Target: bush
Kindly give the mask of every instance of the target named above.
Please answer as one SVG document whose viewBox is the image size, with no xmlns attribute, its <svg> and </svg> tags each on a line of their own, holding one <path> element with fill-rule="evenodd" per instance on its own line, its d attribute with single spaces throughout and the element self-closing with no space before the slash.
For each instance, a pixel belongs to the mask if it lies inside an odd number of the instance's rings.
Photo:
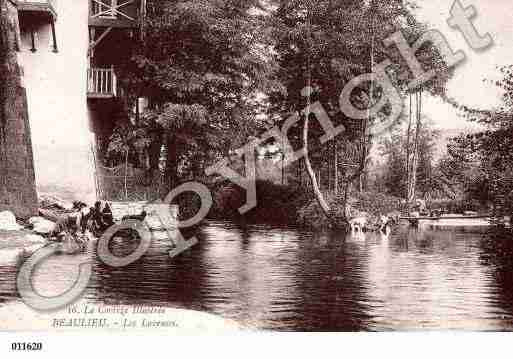
<svg viewBox="0 0 513 359">
<path fill-rule="evenodd" d="M 338 227 L 343 227 L 347 217 L 355 217 L 361 215 L 364 211 L 367 215 L 370 222 L 376 222 L 380 215 L 385 215 L 401 210 L 401 199 L 396 197 L 374 192 L 365 192 L 352 195 L 348 200 L 347 206 L 345 205 L 343 196 L 339 195 L 329 194 L 325 197 L 327 202 L 330 207 L 332 220 L 327 219 L 322 210 L 315 199 L 312 200 L 298 211 L 297 223 L 302 226 L 318 229 L 332 229 L 334 225 Z"/>
<path fill-rule="evenodd" d="M 365 212 L 370 215 L 375 216 L 386 215 L 392 212 L 401 211 L 403 205 L 402 204 L 403 200 L 400 198 L 392 196 L 377 192 L 365 192 L 354 195 L 350 200 L 350 204 L 351 208 L 357 209 L 359 211 Z"/>
<path fill-rule="evenodd" d="M 483 206 L 476 200 L 433 200 L 428 203 L 429 209 L 434 210 L 441 210 L 446 213 L 462 214 L 466 211 L 475 211 L 477 212 L 481 210 Z"/>
<path fill-rule="evenodd" d="M 217 219 L 243 220 L 248 222 L 259 223 L 269 223 L 292 224 L 296 223 L 296 217 L 297 211 L 307 203 L 311 198 L 309 194 L 302 189 L 294 186 L 279 185 L 268 181 L 257 180 L 256 184 L 257 198 L 257 207 L 242 215 L 237 210 L 246 203 L 246 191 L 240 187 L 229 182 L 225 182 L 214 189 L 214 205 L 209 215 L 210 218 Z"/>
<path fill-rule="evenodd" d="M 331 229 L 336 222 L 341 226 L 343 226 L 345 215 L 345 206 L 343 205 L 344 201 L 343 197 L 332 194 L 328 194 L 325 198 L 331 210 L 331 216 L 334 220 L 333 222 L 327 219 L 316 199 L 311 200 L 298 211 L 296 221 L 299 226 L 317 229 Z"/>
</svg>

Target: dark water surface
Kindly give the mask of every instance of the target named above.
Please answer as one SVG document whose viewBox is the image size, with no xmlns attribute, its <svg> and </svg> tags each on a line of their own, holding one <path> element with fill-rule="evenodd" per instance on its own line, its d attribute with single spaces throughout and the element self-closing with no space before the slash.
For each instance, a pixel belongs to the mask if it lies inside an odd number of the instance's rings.
<svg viewBox="0 0 513 359">
<path fill-rule="evenodd" d="M 93 277 L 84 296 L 91 301 L 112 304 L 157 304 L 206 311 L 232 319 L 251 328 L 281 330 L 308 330 L 331 331 L 454 329 L 477 330 L 513 330 L 513 238 L 460 231 L 417 230 L 405 227 L 399 228 L 388 238 L 372 234 L 357 238 L 340 235 L 321 235 L 284 228 L 250 225 L 244 226 L 227 223 L 210 223 L 201 230 L 200 243 L 176 259 L 168 256 L 169 245 L 168 241 L 155 241 L 150 250 L 142 259 L 125 268 L 111 268 L 95 260 Z M 76 275 L 77 256 L 59 256 L 51 259 L 36 273 L 37 288 L 44 294 L 70 285 Z M 2 265 L 0 269 L 0 307 L 17 301 L 14 282 L 16 266 Z"/>
</svg>

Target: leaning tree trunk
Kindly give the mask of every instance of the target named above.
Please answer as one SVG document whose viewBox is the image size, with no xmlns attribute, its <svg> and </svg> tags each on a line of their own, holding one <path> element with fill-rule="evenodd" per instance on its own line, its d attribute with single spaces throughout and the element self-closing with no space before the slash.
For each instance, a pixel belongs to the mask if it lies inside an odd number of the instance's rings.
<svg viewBox="0 0 513 359">
<path fill-rule="evenodd" d="M 324 198 L 320 189 L 316 176 L 309 158 L 308 142 L 311 99 L 312 86 L 311 67 L 310 52 L 307 58 L 308 63 L 307 68 L 308 73 L 307 74 L 307 110 L 305 115 L 305 119 L 303 133 L 303 146 L 305 153 L 304 160 L 307 173 L 310 178 L 315 197 L 323 212 L 327 219 L 331 220 L 331 210 Z M 310 10 L 312 5 L 310 0 L 307 5 L 308 42 L 311 46 L 312 40 L 311 27 Z M 311 49 L 309 45 L 307 49 Z"/>
<path fill-rule="evenodd" d="M 0 73 L 2 77 L 0 84 L 0 210 L 11 210 L 16 216 L 24 218 L 37 214 L 37 198 L 30 129 L 28 118 L 26 91 L 22 86 L 21 72 L 16 51 L 17 47 L 17 11 L 8 0 L 0 0 Z"/>
<path fill-rule="evenodd" d="M 319 186 L 315 173 L 313 169 L 309 158 L 308 149 L 309 120 L 309 113 L 305 117 L 304 129 L 303 134 L 303 147 L 305 150 L 304 162 L 305 162 L 307 172 L 310 178 L 315 196 L 317 201 L 326 217 L 329 219 L 331 218 L 331 210 L 329 206 L 325 200 Z"/>
</svg>

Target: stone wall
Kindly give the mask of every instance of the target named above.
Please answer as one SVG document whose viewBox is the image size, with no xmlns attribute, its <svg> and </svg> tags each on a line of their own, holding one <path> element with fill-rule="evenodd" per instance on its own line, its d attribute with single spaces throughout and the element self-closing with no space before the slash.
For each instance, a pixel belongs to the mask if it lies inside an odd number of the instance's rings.
<svg viewBox="0 0 513 359">
<path fill-rule="evenodd" d="M 22 86 L 22 73 L 18 62 L 17 49 L 18 41 L 17 10 L 9 0 L 0 0 L 1 9 L 0 24 L 0 72 L 3 78 L 0 84 L 0 104 L 1 108 L 0 117 L 0 211 L 7 210 L 13 211 L 17 216 L 25 218 L 37 213 L 37 195 L 35 187 L 35 178 L 30 128 L 28 115 L 26 90 Z"/>
</svg>

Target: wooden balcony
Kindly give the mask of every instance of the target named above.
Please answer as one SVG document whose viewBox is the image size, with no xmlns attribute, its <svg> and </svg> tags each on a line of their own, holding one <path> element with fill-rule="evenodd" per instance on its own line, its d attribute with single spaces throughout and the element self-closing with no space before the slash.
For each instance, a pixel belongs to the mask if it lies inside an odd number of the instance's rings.
<svg viewBox="0 0 513 359">
<path fill-rule="evenodd" d="M 104 99 L 113 98 L 117 96 L 117 78 L 113 68 L 93 68 L 88 70 L 88 84 L 87 93 L 88 99 Z"/>
<path fill-rule="evenodd" d="M 141 2 L 140 0 L 90 0 L 90 7 L 89 26 L 100 27 L 127 28 L 134 28 L 138 26 Z"/>
<path fill-rule="evenodd" d="M 23 0 L 16 0 L 15 2 L 17 5 L 19 11 L 23 13 L 29 13 L 34 15 L 38 15 L 48 17 L 54 21 L 57 19 L 57 14 L 53 5 L 53 0 L 29 0 L 31 1 Z"/>
</svg>

